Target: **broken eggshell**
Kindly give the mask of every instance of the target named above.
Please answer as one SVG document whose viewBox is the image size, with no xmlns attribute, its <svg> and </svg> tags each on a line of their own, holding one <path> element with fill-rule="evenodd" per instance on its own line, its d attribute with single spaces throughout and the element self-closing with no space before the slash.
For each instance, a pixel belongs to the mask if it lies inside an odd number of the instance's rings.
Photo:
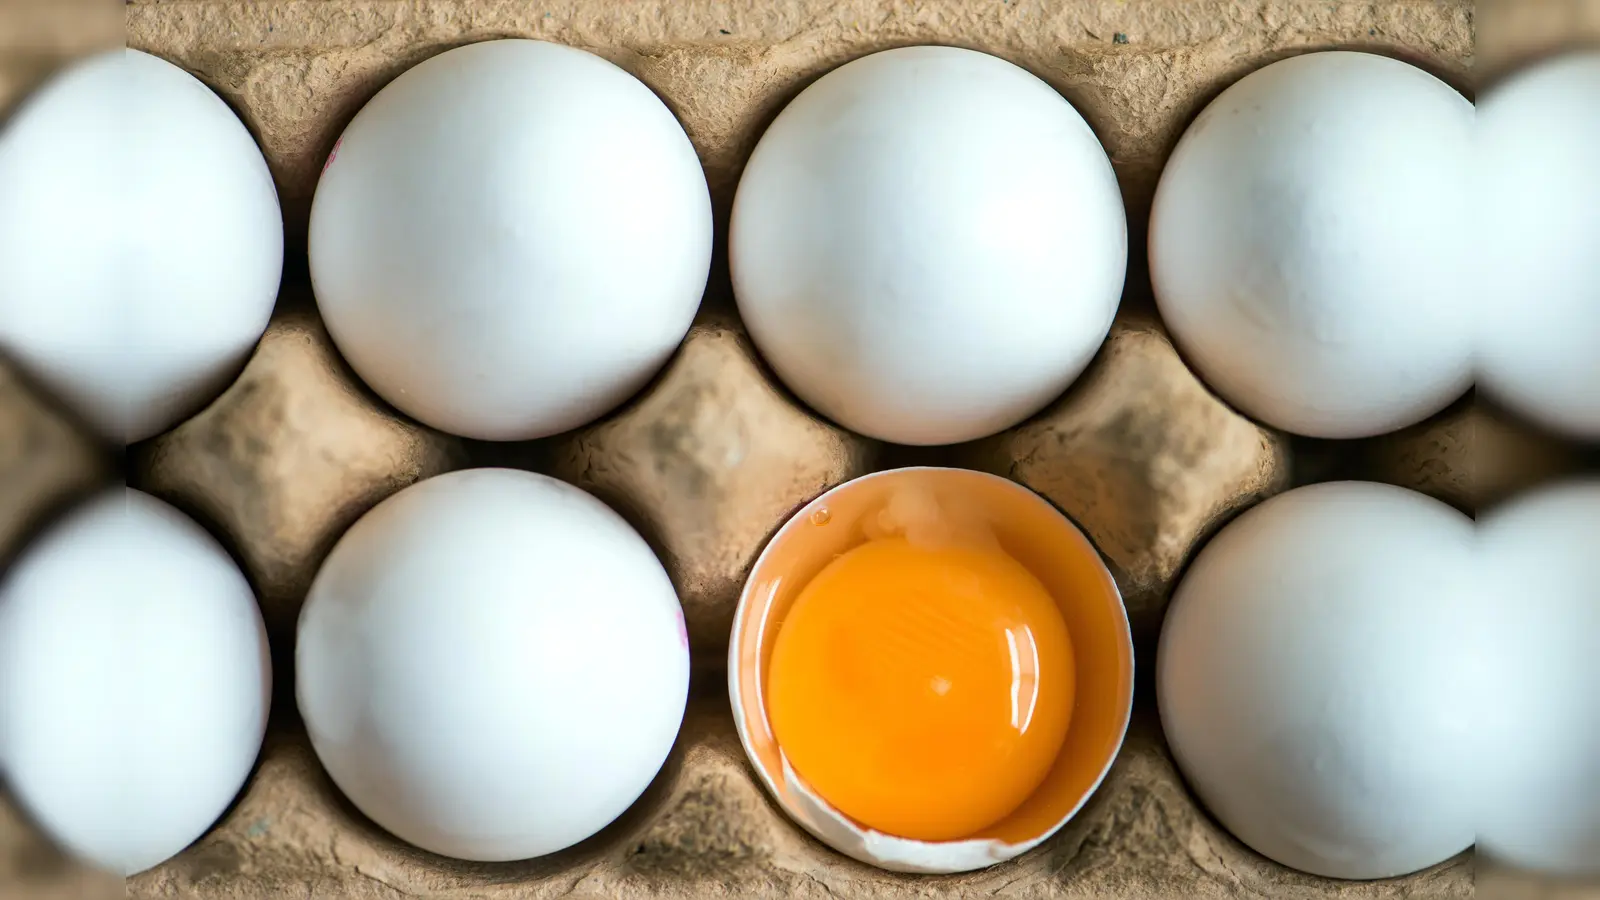
<svg viewBox="0 0 1600 900">
<path fill-rule="evenodd" d="M 906 468 L 873 473 L 831 489 L 800 509 L 781 527 L 758 558 L 740 597 L 730 642 L 729 689 L 736 726 L 747 755 L 769 793 L 788 816 L 818 840 L 855 860 L 898 873 L 945 874 L 977 870 L 1017 856 L 1046 840 L 1075 815 L 1101 783 L 1121 747 L 1131 715 L 1134 662 L 1128 619 L 1115 583 L 1093 545 L 1070 520 L 1031 490 L 1001 477 L 964 469 Z M 909 491 L 929 495 L 959 523 L 991 530 L 1003 548 L 1042 581 L 1060 606 L 1074 645 L 1077 692 L 1071 725 L 1057 760 L 1039 788 L 1005 819 L 963 840 L 931 842 L 901 838 L 863 827 L 838 811 L 809 787 L 790 766 L 773 734 L 765 703 L 765 681 L 775 640 L 786 613 L 808 582 L 834 557 L 863 542 L 894 500 Z"/>
</svg>

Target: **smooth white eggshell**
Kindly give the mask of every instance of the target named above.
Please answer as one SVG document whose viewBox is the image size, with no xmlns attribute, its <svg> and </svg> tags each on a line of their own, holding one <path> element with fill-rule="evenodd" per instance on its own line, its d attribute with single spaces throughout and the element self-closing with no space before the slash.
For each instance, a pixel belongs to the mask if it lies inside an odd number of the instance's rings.
<svg viewBox="0 0 1600 900">
<path fill-rule="evenodd" d="M 686 706 L 689 660 L 680 605 L 666 572 L 642 538 L 600 501 L 560 481 L 523 471 L 479 468 L 438 476 L 401 491 L 362 517 L 338 543 L 316 577 L 300 618 L 297 651 L 297 700 L 316 752 L 338 788 L 370 819 L 410 844 L 447 856 L 482 861 L 522 860 L 567 848 L 602 829 L 638 798 L 669 756 Z"/>
<path fill-rule="evenodd" d="M 1480 381 L 1485 390 L 1515 410 L 1552 429 L 1581 438 L 1600 439 L 1600 221 L 1600 52 L 1585 52 L 1544 62 L 1487 92 L 1479 107 L 1480 181 L 1483 205 L 1479 216 L 1481 279 L 1479 347 Z"/>
<path fill-rule="evenodd" d="M 643 387 L 680 344 L 697 310 L 708 276 L 713 232 L 708 188 L 694 148 L 672 113 L 644 83 L 596 55 L 566 46 L 530 40 L 495 40 L 453 49 L 413 67 L 379 92 L 354 118 L 336 145 L 317 187 L 310 222 L 310 264 L 317 300 L 330 334 L 355 371 L 385 400 L 426 424 L 467 437 L 490 440 L 528 440 L 575 428 L 607 412 Z"/>
<path fill-rule="evenodd" d="M 1160 639 L 1156 672 L 1161 719 L 1176 762 L 1203 804 L 1240 840 L 1274 861 L 1319 876 L 1354 879 L 1390 878 L 1442 862 L 1473 845 L 1481 673 L 1484 651 L 1473 611 L 1473 524 L 1463 513 L 1418 493 L 1375 483 L 1337 482 L 1300 488 L 1267 500 L 1229 524 L 1204 547 L 1176 591 Z"/>
<path fill-rule="evenodd" d="M 1478 848 L 1493 859 L 1548 876 L 1600 878 L 1600 552 L 1600 480 L 1592 479 L 1550 486 L 1518 498 L 1484 518 L 1480 532 L 1481 579 L 1488 636 L 1485 665 L 1494 672 L 1493 687 L 1476 698 L 1485 738 L 1483 807 L 1478 830 Z"/>
<path fill-rule="evenodd" d="M 67 70 L 27 101 L 0 135 L 0 350 L 57 393 L 109 439 L 128 444 L 158 434 L 199 409 L 227 385 L 264 331 L 275 302 L 283 261 L 283 226 L 273 179 L 251 135 L 223 100 L 182 68 L 130 48 L 97 55 Z"/>
<path fill-rule="evenodd" d="M 266 726 L 271 682 L 267 640 L 253 592 L 232 559 L 203 529 L 167 505 L 138 491 L 118 488 L 77 510 L 25 552 L 0 589 L 0 776 L 33 819 L 66 850 L 96 866 L 127 877 L 173 857 L 208 830 L 236 796 L 255 763 Z"/>
<path fill-rule="evenodd" d="M 980 438 L 1016 424 L 1057 398 L 1084 369 L 1106 337 L 1124 285 L 1128 231 L 1116 177 L 1104 150 L 1083 117 L 1049 85 L 1008 61 L 962 48 L 923 46 L 884 51 L 853 61 L 823 76 L 792 101 L 762 136 L 739 182 L 730 229 L 730 262 L 738 307 L 759 350 L 785 384 L 818 412 L 863 435 L 904 444 L 933 446 Z"/>
<path fill-rule="evenodd" d="M 1287 59 L 1254 71 L 1223 92 L 1188 129 L 1167 164 L 1155 196 L 1149 237 L 1151 273 L 1161 314 L 1182 352 L 1214 389 L 1243 412 L 1280 429 L 1318 438 L 1356 438 L 1385 433 L 1420 421 L 1446 407 L 1469 388 L 1472 376 L 1471 171 L 1474 112 L 1471 102 L 1431 75 L 1404 62 L 1365 53 L 1320 52 Z"/>
</svg>

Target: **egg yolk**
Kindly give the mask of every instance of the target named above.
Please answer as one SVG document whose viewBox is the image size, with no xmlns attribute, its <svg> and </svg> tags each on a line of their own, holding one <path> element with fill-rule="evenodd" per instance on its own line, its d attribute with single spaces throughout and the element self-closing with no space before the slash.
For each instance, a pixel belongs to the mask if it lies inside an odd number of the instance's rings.
<svg viewBox="0 0 1600 900">
<path fill-rule="evenodd" d="M 921 546 L 897 537 L 869 541 L 836 558 L 802 590 L 778 632 L 768 671 L 767 705 L 775 740 L 797 774 L 824 800 L 860 825 L 893 836 L 928 841 L 965 839 L 1007 817 L 1037 789 L 1056 761 L 1068 728 L 1074 696 L 1074 666 L 1068 632 L 1059 608 L 1043 585 L 1024 567 L 995 546 Z"/>
</svg>

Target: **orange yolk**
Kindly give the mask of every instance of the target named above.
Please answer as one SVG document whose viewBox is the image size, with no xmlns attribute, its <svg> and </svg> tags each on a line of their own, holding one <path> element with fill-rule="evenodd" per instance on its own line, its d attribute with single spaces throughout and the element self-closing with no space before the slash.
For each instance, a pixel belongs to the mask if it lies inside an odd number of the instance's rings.
<svg viewBox="0 0 1600 900">
<path fill-rule="evenodd" d="M 1074 696 L 1073 653 L 1061 612 L 1043 585 L 1019 563 L 996 548 L 977 546 L 919 546 L 898 537 L 869 541 L 836 558 L 801 591 L 778 633 L 769 664 L 767 704 L 775 739 L 796 773 L 833 807 L 866 828 L 925 842 L 968 838 L 1005 818 L 1036 790 L 1056 760 L 1068 728 Z"/>
</svg>

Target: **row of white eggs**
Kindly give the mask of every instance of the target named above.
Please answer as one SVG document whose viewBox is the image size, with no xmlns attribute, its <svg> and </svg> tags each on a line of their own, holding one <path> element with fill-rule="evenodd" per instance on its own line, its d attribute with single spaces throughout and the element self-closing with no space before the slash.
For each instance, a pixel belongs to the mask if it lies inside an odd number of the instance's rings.
<svg viewBox="0 0 1600 900">
<path fill-rule="evenodd" d="M 1592 539 L 1600 530 L 1600 481 L 1557 486 L 1520 498 L 1481 524 L 1424 495 L 1376 483 L 1338 482 L 1295 489 L 1242 514 L 1205 546 L 1179 586 L 1161 636 L 1156 675 L 1162 720 L 1176 762 L 1205 806 L 1243 842 L 1280 863 L 1322 876 L 1367 879 L 1412 873 L 1477 844 L 1500 859 L 1550 873 L 1600 875 L 1600 794 L 1588 768 L 1600 753 L 1600 577 Z M 407 842 L 442 855 L 493 862 L 545 855 L 594 835 L 638 799 L 670 753 L 684 712 L 690 663 L 681 612 L 668 577 L 644 541 L 610 509 L 578 489 L 530 472 L 484 468 L 437 476 L 385 500 L 344 534 L 316 577 L 298 626 L 296 697 L 315 750 L 334 783 L 370 819 Z M 248 583 L 213 538 L 163 502 L 123 489 L 83 507 L 29 550 L 0 587 L 0 775 L 35 820 L 78 856 L 129 875 L 175 855 L 209 828 L 246 780 L 265 732 L 270 678 L 266 640 Z M 1025 843 L 971 854 L 973 840 L 917 844 L 916 856 L 874 855 L 842 833 L 814 832 L 841 851 L 887 868 L 929 872 L 968 870 L 1002 860 L 1047 837 L 1065 818 Z M 1078 675 L 1080 698 L 1100 689 L 1091 669 Z M 781 807 L 810 829 L 812 820 L 779 797 Z"/>
<path fill-rule="evenodd" d="M 1202 802 L 1236 837 L 1267 857 L 1315 875 L 1364 879 L 1403 875 L 1443 861 L 1474 845 L 1495 860 L 1543 874 L 1600 877 L 1600 786 L 1592 770 L 1600 746 L 1600 562 L 1593 551 L 1600 528 L 1600 479 L 1546 487 L 1515 499 L 1478 522 L 1436 500 L 1390 485 L 1343 481 L 1294 489 L 1245 512 L 1205 545 L 1179 583 L 1163 626 L 1156 673 L 1161 720 L 1175 760 Z"/>
<path fill-rule="evenodd" d="M 1278 62 L 1245 77 L 1209 105 L 1177 145 L 1156 193 L 1150 231 L 1150 268 L 1162 315 L 1187 358 L 1226 400 L 1270 425 L 1309 436 L 1354 439 L 1424 420 L 1466 392 L 1475 377 L 1526 415 L 1576 435 L 1600 438 L 1600 315 L 1600 178 L 1588 161 L 1600 129 L 1600 55 L 1579 56 L 1545 65 L 1489 95 L 1480 110 L 1481 191 L 1472 191 L 1475 109 L 1468 100 L 1423 70 L 1378 55 L 1325 51 Z M 395 408 L 444 431 L 487 440 L 537 439 L 595 420 L 641 388 L 675 350 L 701 303 L 714 243 L 710 196 L 692 144 L 667 107 L 641 82 L 595 55 L 546 42 L 501 39 L 447 51 L 399 76 L 357 114 L 331 153 L 315 194 L 308 247 L 316 297 L 330 333 L 358 375 Z M 1107 154 L 1081 115 L 1042 80 L 990 55 L 940 46 L 878 52 L 840 67 L 804 90 L 767 129 L 743 172 L 731 216 L 729 255 L 737 304 L 754 340 L 781 380 L 818 412 L 864 435 L 913 446 L 965 442 L 1017 424 L 1063 393 L 1105 338 L 1122 293 L 1129 246 L 1121 195 Z M 131 443 L 167 429 L 216 393 L 264 329 L 279 287 L 283 230 L 270 173 L 248 133 L 221 100 L 183 70 L 132 49 L 81 64 L 38 95 L 0 137 L 0 347 L 114 437 Z"/>
<path fill-rule="evenodd" d="M 544 476 L 507 470 L 469 470 L 427 480 L 390 498 L 357 522 L 325 561 L 303 609 L 295 655 L 298 705 L 319 757 L 335 782 L 365 814 L 407 841 L 442 854 L 478 860 L 531 858 L 568 846 L 599 830 L 636 800 L 669 754 L 684 711 L 690 670 L 687 642 L 673 585 L 646 543 L 615 513 L 582 491 Z M 251 770 L 265 736 L 272 678 L 267 636 L 250 585 L 223 548 L 201 527 L 162 501 L 133 489 L 117 488 L 78 508 L 25 552 L 0 588 L 0 774 L 31 816 L 69 851 L 100 867 L 129 876 L 164 862 L 206 831 L 233 799 Z"/>
</svg>

